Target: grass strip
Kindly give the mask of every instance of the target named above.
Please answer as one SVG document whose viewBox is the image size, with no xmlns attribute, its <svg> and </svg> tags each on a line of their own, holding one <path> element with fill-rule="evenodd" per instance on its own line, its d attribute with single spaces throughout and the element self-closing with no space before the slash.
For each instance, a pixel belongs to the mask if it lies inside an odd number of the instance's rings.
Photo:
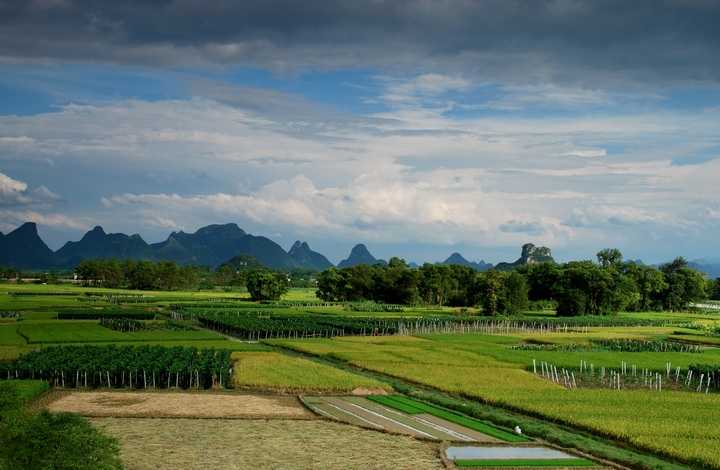
<svg viewBox="0 0 720 470">
<path fill-rule="evenodd" d="M 419 414 L 425 413 L 424 411 L 412 406 L 397 402 L 385 396 L 375 395 L 370 395 L 366 397 L 367 399 L 392 408 L 410 415 Z"/>
<path fill-rule="evenodd" d="M 596 463 L 586 459 L 513 459 L 505 460 L 490 459 L 486 460 L 454 460 L 455 465 L 459 467 L 550 467 L 561 467 L 565 468 L 580 467 L 588 467 L 597 466 Z"/>
<path fill-rule="evenodd" d="M 517 443 L 520 442 L 531 442 L 531 440 L 499 429 L 460 415 L 434 407 L 410 398 L 398 395 L 387 396 L 391 401 L 415 408 L 421 411 L 474 430 L 505 441 Z"/>
</svg>

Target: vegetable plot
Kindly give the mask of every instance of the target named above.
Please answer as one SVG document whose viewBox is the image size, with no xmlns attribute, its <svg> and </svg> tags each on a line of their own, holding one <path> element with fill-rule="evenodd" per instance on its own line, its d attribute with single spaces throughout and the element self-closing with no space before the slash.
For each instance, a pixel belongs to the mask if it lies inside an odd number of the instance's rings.
<svg viewBox="0 0 720 470">
<path fill-rule="evenodd" d="M 230 351 L 225 349 L 216 350 L 212 348 L 197 350 L 197 348 L 180 346 L 169 348 L 161 346 L 74 346 L 49 348 L 29 353 L 10 363 L 0 366 L 0 379 L 31 379 L 48 380 L 55 387 L 166 388 L 197 388 L 224 387 L 228 385 L 231 368 Z"/>
<path fill-rule="evenodd" d="M 197 319 L 205 327 L 246 340 L 254 340 L 276 338 L 332 337 L 350 335 L 389 335 L 398 333 L 398 321 L 386 318 L 376 318 L 328 316 L 286 315 L 262 315 L 236 312 L 235 314 L 214 312 L 201 314 Z"/>
</svg>

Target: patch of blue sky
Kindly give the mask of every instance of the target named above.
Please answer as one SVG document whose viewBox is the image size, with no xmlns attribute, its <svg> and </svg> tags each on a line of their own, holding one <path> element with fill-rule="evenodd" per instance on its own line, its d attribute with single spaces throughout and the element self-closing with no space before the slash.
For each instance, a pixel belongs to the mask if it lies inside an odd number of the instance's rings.
<svg viewBox="0 0 720 470">
<path fill-rule="evenodd" d="M 247 67 L 243 67 L 223 72 L 205 72 L 199 73 L 191 72 L 201 77 L 218 80 L 233 85 L 272 90 L 295 95 L 312 102 L 331 105 L 335 108 L 354 114 L 369 114 L 386 110 L 385 106 L 376 99 L 379 93 L 376 83 L 370 78 L 376 73 L 365 70 L 319 71 L 307 71 L 301 74 L 285 75 L 275 74 L 266 70 Z"/>
<path fill-rule="evenodd" d="M 4 84 L 0 84 L 0 115 L 30 116 L 58 111 L 58 108 L 51 104 L 52 99 L 48 94 L 43 92 L 16 86 Z"/>
<path fill-rule="evenodd" d="M 621 155 L 626 153 L 629 149 L 637 147 L 635 145 L 629 144 L 611 143 L 613 144 L 597 144 L 606 150 L 607 155 Z"/>
<path fill-rule="evenodd" d="M 0 96 L 4 104 L 0 109 L 0 114 L 32 115 L 45 112 L 60 111 L 59 107 L 72 103 L 86 105 L 103 105 L 113 101 L 136 99 L 144 101 L 158 101 L 168 99 L 184 99 L 189 97 L 183 90 L 182 80 L 173 74 L 164 74 L 140 68 L 134 68 L 63 63 L 49 65 L 19 66 L 0 64 Z"/>
<path fill-rule="evenodd" d="M 720 156 L 720 146 L 710 146 L 712 147 L 707 147 L 700 149 L 698 149 L 695 153 L 699 155 L 707 155 Z"/>
<path fill-rule="evenodd" d="M 666 91 L 661 94 L 667 99 L 661 103 L 662 107 L 669 109 L 684 110 L 693 110 L 714 108 L 720 106 L 720 87 L 705 87 L 700 86 L 696 87 L 681 88 Z"/>
<path fill-rule="evenodd" d="M 676 158 L 671 161 L 671 165 L 676 166 L 681 166 L 696 165 L 708 162 L 709 161 L 714 160 L 714 158 L 710 157 L 684 156 L 686 157 L 682 157 Z"/>
</svg>

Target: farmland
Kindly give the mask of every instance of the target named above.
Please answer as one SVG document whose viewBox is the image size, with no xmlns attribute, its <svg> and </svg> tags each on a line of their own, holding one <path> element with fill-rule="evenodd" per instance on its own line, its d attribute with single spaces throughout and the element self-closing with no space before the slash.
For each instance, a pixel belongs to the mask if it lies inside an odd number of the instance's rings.
<svg viewBox="0 0 720 470">
<path fill-rule="evenodd" d="M 342 361 L 356 367 L 407 380 L 414 383 L 581 429 L 705 467 L 720 468 L 720 451 L 706 444 L 720 439 L 720 430 L 702 423 L 720 421 L 720 397 L 715 393 L 696 393 L 697 382 L 683 388 L 685 392 L 663 392 L 653 389 L 628 390 L 567 388 L 533 373 L 532 362 L 546 361 L 560 368 L 570 368 L 579 377 L 580 360 L 592 365 L 598 376 L 602 369 L 620 371 L 623 362 L 659 373 L 671 383 L 673 379 L 667 379 L 666 367 L 668 363 L 680 366 L 686 375 L 689 365 L 699 361 L 718 363 L 717 350 L 708 350 L 701 353 L 660 352 L 646 353 L 633 352 L 539 351 L 514 350 L 507 346 L 529 341 L 549 343 L 560 334 L 540 336 L 426 335 L 410 341 L 381 338 L 338 338 L 330 340 L 269 340 L 270 343 Z M 640 337 L 672 331 L 655 328 L 651 329 L 624 330 L 626 335 L 633 334 Z M 587 334 L 573 334 L 573 341 L 582 342 L 606 333 L 592 332 Z"/>
<path fill-rule="evenodd" d="M 236 293 L 137 293 L 73 287 L 19 286 L 21 295 L 0 294 L 0 311 L 18 313 L 0 318 L 0 364 L 48 350 L 99 351 L 109 347 L 122 351 L 146 351 L 187 350 L 199 358 L 228 351 L 234 374 L 229 384 L 223 376 L 223 393 L 349 394 L 358 389 L 389 393 L 414 389 L 419 396 L 447 398 L 449 407 L 466 403 L 468 412 L 490 404 L 504 419 L 486 415 L 485 422 L 500 419 L 499 426 L 509 432 L 517 423 L 529 438 L 553 439 L 559 431 L 556 425 L 625 447 L 614 458 L 641 469 L 645 460 L 649 468 L 720 468 L 720 453 L 713 444 L 720 439 L 720 430 L 704 424 L 720 421 L 720 399 L 715 382 L 700 381 L 698 365 L 717 366 L 720 361 L 717 337 L 710 334 L 717 317 L 710 314 L 630 314 L 598 319 L 557 319 L 547 312 L 536 312 L 512 321 L 454 316 L 454 309 L 410 309 L 388 312 L 357 311 L 340 304 L 317 302 L 308 297 L 308 291 L 296 291 L 279 303 L 256 304 Z M 211 394 L 220 391 L 219 372 L 189 374 L 192 365 L 177 371 L 175 384 L 167 370 L 157 369 L 153 387 L 151 366 L 128 366 L 125 373 L 105 370 L 105 383 L 99 378 L 102 370 L 73 363 L 72 370 L 53 367 L 53 375 L 42 377 L 69 390 L 94 390 L 85 394 L 106 393 L 109 372 L 112 390 L 153 391 L 149 395 L 212 388 L 200 393 Z M 119 331 L 103 325 L 96 319 L 58 319 L 58 313 L 71 310 L 94 315 L 125 310 L 151 312 L 152 319 L 134 319 L 156 326 L 136 331 Z M 150 432 L 151 427 L 139 417 L 121 419 L 97 416 L 94 421 L 118 432 Z M 307 424 L 322 436 L 336 423 L 286 423 L 252 430 L 259 433 L 290 431 Z M 423 457 L 412 465 L 440 468 L 436 448 L 413 440 Z M 199 434 L 238 427 L 248 430 L 252 423 L 224 422 L 197 424 Z M 128 437 L 123 442 L 129 468 L 149 468 L 132 449 L 138 444 Z M 0 378 L 33 377 L 33 371 L 12 367 L 3 368 Z M 221 436 L 194 436 L 210 448 L 224 440 Z M 586 440 L 565 439 L 564 444 L 581 449 L 595 445 Z M 667 461 L 631 453 L 632 449 L 661 456 Z M 610 456 L 612 444 L 604 444 L 598 455 Z M 284 460 L 283 468 L 304 468 L 299 464 Z M 169 431 L 182 418 L 167 422 Z M 332 429 L 353 430 L 348 425 Z M 248 322 L 232 325 L 239 318 Z"/>
</svg>

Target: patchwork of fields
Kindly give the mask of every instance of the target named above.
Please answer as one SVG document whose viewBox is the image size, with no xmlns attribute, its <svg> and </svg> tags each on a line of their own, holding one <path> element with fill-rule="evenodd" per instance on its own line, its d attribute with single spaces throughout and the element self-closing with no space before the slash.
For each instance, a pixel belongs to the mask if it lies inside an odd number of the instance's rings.
<svg viewBox="0 0 720 470">
<path fill-rule="evenodd" d="M 193 320 L 185 320 L 190 329 L 120 332 L 99 325 L 95 320 L 57 320 L 55 312 L 66 307 L 119 308 L 104 293 L 52 296 L 53 286 L 32 286 L 47 295 L 0 296 L 0 310 L 20 313 L 0 318 L 0 364 L 31 351 L 53 346 L 106 345 L 156 345 L 232 351 L 234 391 L 221 390 L 213 377 L 213 390 L 189 393 L 136 390 L 139 371 L 135 372 L 135 385 L 108 394 L 107 388 L 91 392 L 56 391 L 44 398 L 53 410 L 82 411 L 109 433 L 120 437 L 127 468 L 207 468 L 224 461 L 222 468 L 338 468 L 443 468 L 453 464 L 441 454 L 446 445 L 316 419 L 297 403 L 292 406 L 306 414 L 302 417 L 275 416 L 262 423 L 245 414 L 226 414 L 243 407 L 230 399 L 261 391 L 271 397 L 305 394 L 317 397 L 311 407 L 343 410 L 365 426 L 386 405 L 360 397 L 338 398 L 353 393 L 395 393 L 392 383 L 408 383 L 476 403 L 483 403 L 519 413 L 517 423 L 528 437 L 544 435 L 537 423 L 556 423 L 661 456 L 668 461 L 647 457 L 649 469 L 720 468 L 720 429 L 707 423 L 720 422 L 720 398 L 716 383 L 688 374 L 692 364 L 719 365 L 718 338 L 705 335 L 694 325 L 713 324 L 717 316 L 663 314 L 662 322 L 640 326 L 590 327 L 516 330 L 502 334 L 442 334 L 339 336 L 333 338 L 271 339 L 248 343 L 204 328 Z M 170 304 L 226 306 L 225 312 L 251 304 L 235 295 L 205 294 L 150 293 L 132 303 L 131 308 L 165 312 Z M 591 346 L 591 341 L 606 338 L 640 339 L 651 343 L 681 340 L 702 345 L 701 351 L 664 352 L 605 350 Z M 436 417 L 424 416 L 419 435 L 437 433 L 440 427 L 452 433 L 434 436 L 444 442 L 463 441 L 460 435 L 481 441 L 478 431 L 466 430 L 469 436 Z M 342 306 L 298 306 L 279 309 L 281 315 L 308 315 L 321 309 L 323 315 L 343 316 Z M 191 443 L 204 449 L 203 455 L 187 454 L 178 443 L 162 452 L 162 442 Z M 428 319 L 443 312 L 419 310 L 405 314 Z M 269 306 L 254 314 L 259 318 L 274 311 Z M 142 450 L 141 435 L 153 442 Z M 512 434 L 512 426 L 505 423 L 499 427 Z M 187 417 L 212 419 L 184 422 Z M 360 406 L 366 411 L 352 412 L 352 406 Z M 546 369 L 557 371 L 550 380 Z M 399 455 L 399 449 L 412 449 Z"/>
</svg>

